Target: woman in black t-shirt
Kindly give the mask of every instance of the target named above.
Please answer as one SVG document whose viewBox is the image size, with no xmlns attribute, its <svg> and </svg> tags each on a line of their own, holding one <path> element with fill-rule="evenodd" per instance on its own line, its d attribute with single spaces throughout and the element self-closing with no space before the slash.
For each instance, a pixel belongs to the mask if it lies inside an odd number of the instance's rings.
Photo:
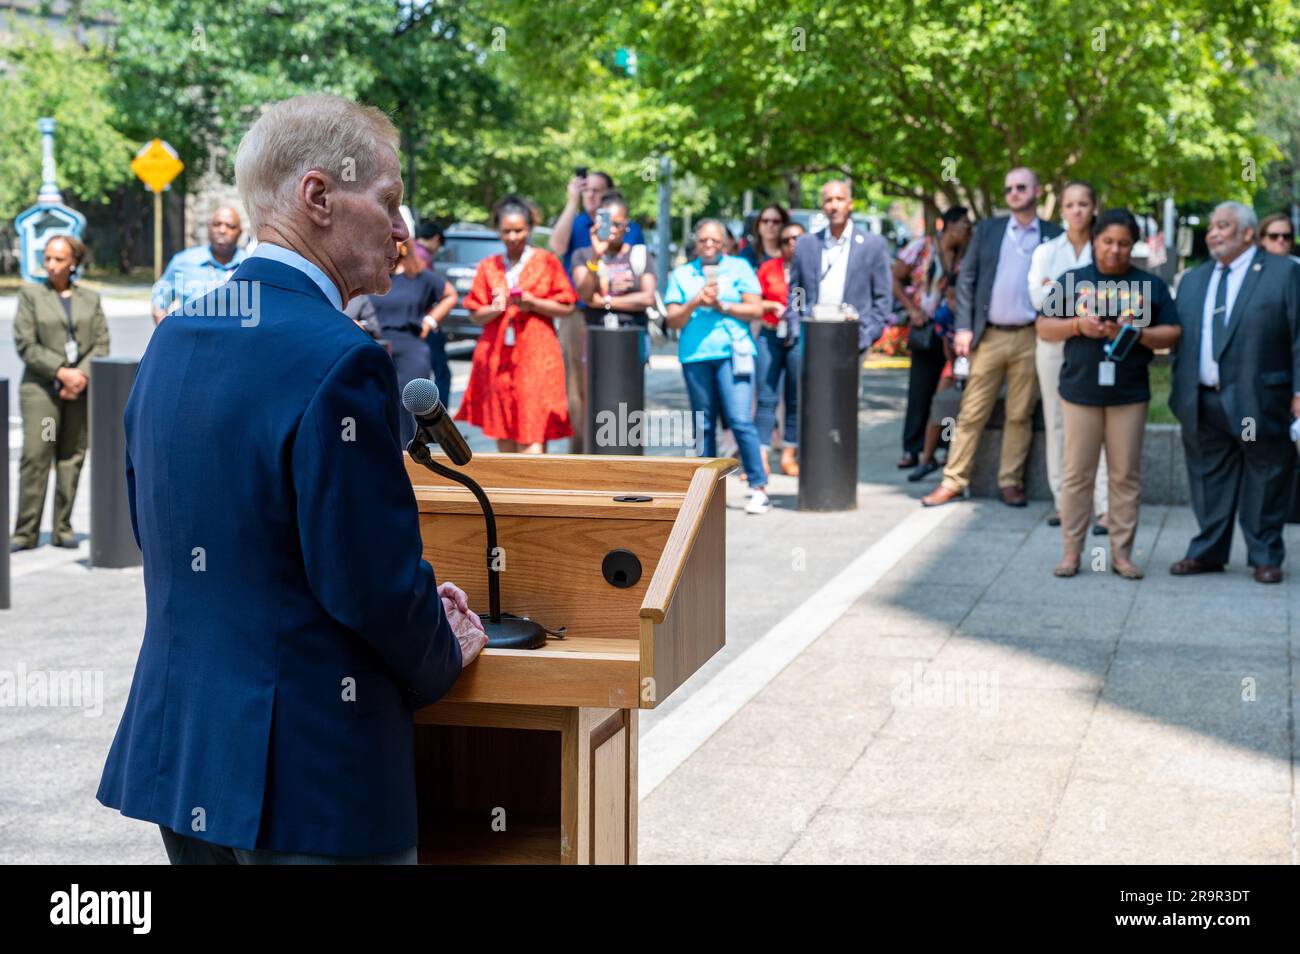
<svg viewBox="0 0 1300 954">
<path fill-rule="evenodd" d="M 1077 574 L 1092 508 L 1092 492 L 1100 451 L 1104 445 L 1109 472 L 1109 515 L 1112 570 L 1126 579 L 1141 579 L 1142 571 L 1129 559 L 1138 522 L 1141 450 L 1150 395 L 1148 369 L 1153 350 L 1175 347 L 1181 332 L 1167 286 L 1158 276 L 1131 266 L 1131 251 L 1139 236 L 1137 222 L 1127 209 L 1111 209 L 1098 216 L 1092 229 L 1093 264 L 1067 272 L 1048 292 L 1036 325 L 1039 337 L 1047 341 L 1064 341 L 1064 360 L 1058 385 L 1063 409 L 1064 453 L 1060 511 L 1065 555 L 1053 572 L 1065 578 Z M 1125 325 L 1134 327 L 1137 337 L 1127 354 L 1112 361 L 1109 350 Z"/>
</svg>

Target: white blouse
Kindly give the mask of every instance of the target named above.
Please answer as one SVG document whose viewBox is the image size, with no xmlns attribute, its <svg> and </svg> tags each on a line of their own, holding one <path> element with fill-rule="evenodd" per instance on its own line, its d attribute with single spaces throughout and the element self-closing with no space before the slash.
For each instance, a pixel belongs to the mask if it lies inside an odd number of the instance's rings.
<svg viewBox="0 0 1300 954">
<path fill-rule="evenodd" d="M 1057 279 L 1067 271 L 1088 265 L 1092 263 L 1091 242 L 1086 242 L 1077 256 L 1066 231 L 1056 237 L 1037 246 L 1033 253 L 1028 278 L 1028 291 L 1031 302 L 1036 311 L 1041 311 L 1050 282 Z"/>
</svg>

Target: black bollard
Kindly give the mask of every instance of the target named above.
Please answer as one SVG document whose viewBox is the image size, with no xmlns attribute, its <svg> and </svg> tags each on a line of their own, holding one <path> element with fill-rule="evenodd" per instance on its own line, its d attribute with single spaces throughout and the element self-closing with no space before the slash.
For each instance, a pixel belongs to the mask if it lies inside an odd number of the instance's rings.
<svg viewBox="0 0 1300 954">
<path fill-rule="evenodd" d="M 4 427 L 6 435 L 6 451 L 3 457 L 3 468 L 0 472 L 0 609 L 9 609 L 11 605 L 10 564 L 10 531 L 9 486 L 10 449 L 8 444 L 9 432 L 9 380 L 0 376 L 0 426 Z"/>
<path fill-rule="evenodd" d="M 142 565 L 142 555 L 135 540 L 131 524 L 125 469 L 126 450 L 125 445 L 124 411 L 139 365 L 138 359 L 108 357 L 93 359 L 90 378 L 90 449 L 92 455 L 90 561 L 92 567 L 120 568 Z"/>
<path fill-rule="evenodd" d="M 588 325 L 586 354 L 587 394 L 585 430 L 585 449 L 587 454 L 610 455 L 642 455 L 649 436 L 649 422 L 645 420 L 645 381 L 640 349 L 643 330 L 636 326 L 609 328 Z"/>
<path fill-rule="evenodd" d="M 799 475 L 797 509 L 809 511 L 832 511 L 851 510 L 857 508 L 859 355 L 858 350 L 858 323 L 854 321 L 821 321 L 807 320 L 800 325 L 799 444 Z"/>
</svg>

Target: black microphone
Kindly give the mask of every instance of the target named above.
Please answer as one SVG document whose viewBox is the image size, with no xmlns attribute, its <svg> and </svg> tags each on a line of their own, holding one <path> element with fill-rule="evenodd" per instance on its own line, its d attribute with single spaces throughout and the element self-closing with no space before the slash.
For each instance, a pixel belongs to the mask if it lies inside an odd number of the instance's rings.
<svg viewBox="0 0 1300 954">
<path fill-rule="evenodd" d="M 442 403 L 436 384 L 425 378 L 414 378 L 403 389 L 402 400 L 404 408 L 414 416 L 417 427 L 416 439 L 423 443 L 435 443 L 442 447 L 454 465 L 463 466 L 471 460 L 472 453 L 463 436 Z"/>
</svg>

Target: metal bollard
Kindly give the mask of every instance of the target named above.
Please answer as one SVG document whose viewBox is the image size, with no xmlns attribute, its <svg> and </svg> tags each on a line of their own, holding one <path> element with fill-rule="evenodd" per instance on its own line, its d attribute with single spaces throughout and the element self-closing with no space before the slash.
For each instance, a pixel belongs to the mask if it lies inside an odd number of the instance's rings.
<svg viewBox="0 0 1300 954">
<path fill-rule="evenodd" d="M 648 422 L 644 420 L 645 378 L 640 348 L 643 329 L 633 326 L 613 328 L 588 326 L 586 351 L 587 397 L 585 429 L 585 449 L 588 454 L 611 455 L 642 455 L 647 441 Z"/>
<path fill-rule="evenodd" d="M 858 398 L 860 363 L 858 351 L 858 323 L 854 321 L 811 321 L 801 322 L 799 404 L 799 476 L 797 509 L 809 511 L 838 511 L 857 509 L 858 444 Z"/>
<path fill-rule="evenodd" d="M 10 539 L 9 482 L 10 450 L 8 445 L 9 425 L 9 380 L 0 376 L 0 425 L 4 426 L 6 437 L 6 450 L 3 456 L 3 467 L 0 471 L 0 609 L 11 609 L 10 561 Z"/>
<path fill-rule="evenodd" d="M 90 446 L 93 457 L 91 494 L 90 566 L 95 567 L 120 568 L 142 565 L 142 555 L 136 543 L 131 525 L 125 469 L 126 450 L 125 446 L 124 411 L 140 362 L 131 358 L 107 357 L 92 359 L 90 393 Z"/>
</svg>

